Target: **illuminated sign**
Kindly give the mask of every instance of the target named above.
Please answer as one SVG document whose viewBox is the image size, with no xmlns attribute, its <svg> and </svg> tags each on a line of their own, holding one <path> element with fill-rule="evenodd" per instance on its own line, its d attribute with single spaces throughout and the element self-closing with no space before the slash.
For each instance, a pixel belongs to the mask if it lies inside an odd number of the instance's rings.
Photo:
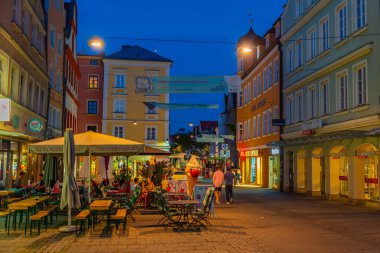
<svg viewBox="0 0 380 253">
<path fill-rule="evenodd" d="M 32 118 L 29 122 L 27 126 L 28 130 L 34 133 L 38 133 L 42 131 L 43 127 L 43 123 L 38 119 L 36 118 Z"/>
<path fill-rule="evenodd" d="M 5 98 L 1 98 L 0 101 L 0 122 L 2 121 L 6 122 L 10 121 L 10 116 L 11 104 L 10 99 Z"/>
<path fill-rule="evenodd" d="M 271 154 L 274 155 L 279 155 L 280 153 L 280 149 L 278 148 L 271 148 Z"/>
</svg>

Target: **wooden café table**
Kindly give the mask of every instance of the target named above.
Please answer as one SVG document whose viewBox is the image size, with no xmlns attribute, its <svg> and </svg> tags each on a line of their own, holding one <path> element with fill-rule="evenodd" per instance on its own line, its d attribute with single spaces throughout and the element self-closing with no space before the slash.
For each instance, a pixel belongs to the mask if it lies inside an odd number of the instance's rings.
<svg viewBox="0 0 380 253">
<path fill-rule="evenodd" d="M 189 220 L 189 216 L 188 218 L 190 212 L 193 208 L 194 206 L 199 205 L 202 203 L 196 200 L 174 200 L 172 201 L 168 201 L 167 203 L 171 206 L 175 206 L 180 211 L 181 215 L 180 219 L 178 221 L 177 225 L 177 229 L 182 229 L 182 231 L 185 227 L 185 226 L 190 224 Z"/>
<path fill-rule="evenodd" d="M 8 205 L 8 207 L 11 212 L 14 211 L 16 212 L 13 215 L 13 222 L 14 230 L 16 230 L 17 222 L 17 212 L 22 212 L 23 215 L 24 211 L 26 213 L 25 224 L 25 234 L 26 236 L 27 226 L 28 228 L 29 216 L 30 210 L 33 210 L 37 204 L 38 203 L 32 202 L 26 202 L 20 201 Z M 8 234 L 9 236 L 10 224 L 10 214 L 8 217 Z M 22 215 L 20 218 L 20 223 L 18 224 L 21 224 L 22 218 L 21 220 Z"/>
<path fill-rule="evenodd" d="M 7 205 L 7 203 L 9 201 L 7 201 L 9 197 L 13 194 L 13 191 L 3 190 L 1 191 L 0 192 L 0 206 L 2 206 L 2 201 L 4 198 L 4 203 L 3 205 L 5 209 Z"/>
<path fill-rule="evenodd" d="M 112 201 L 113 200 L 96 200 L 90 205 L 91 219 L 93 226 L 93 231 L 95 228 L 95 219 L 94 219 L 98 213 L 102 213 L 106 212 L 107 214 L 107 234 L 109 229 L 110 223 L 110 209 Z"/>
</svg>

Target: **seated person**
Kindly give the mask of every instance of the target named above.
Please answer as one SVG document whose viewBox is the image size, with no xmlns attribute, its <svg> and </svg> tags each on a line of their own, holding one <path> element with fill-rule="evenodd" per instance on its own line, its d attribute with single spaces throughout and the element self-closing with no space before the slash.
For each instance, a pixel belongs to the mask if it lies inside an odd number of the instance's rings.
<svg viewBox="0 0 380 253">
<path fill-rule="evenodd" d="M 136 187 L 136 184 L 137 186 L 139 182 L 139 178 L 134 178 L 134 182 L 132 183 L 130 187 L 130 191 L 134 191 Z"/>
<path fill-rule="evenodd" d="M 141 186 L 141 198 L 145 198 L 148 196 L 148 192 L 149 193 L 147 188 L 145 184 L 145 181 L 142 181 Z"/>
<path fill-rule="evenodd" d="M 125 180 L 123 180 L 119 183 L 121 184 L 120 188 L 119 188 L 121 193 L 126 193 L 127 191 L 127 186 L 128 188 L 127 184 Z"/>
<path fill-rule="evenodd" d="M 156 187 L 152 179 L 153 179 L 153 175 L 151 180 L 150 178 L 149 180 L 149 177 L 147 181 L 148 181 L 147 189 L 149 193 L 154 192 L 156 192 Z"/>
<path fill-rule="evenodd" d="M 19 176 L 16 180 L 14 184 L 14 187 L 17 188 L 23 188 L 27 186 L 25 182 L 25 172 L 20 172 Z"/>
<path fill-rule="evenodd" d="M 52 193 L 60 193 L 60 189 L 59 180 L 56 180 L 56 181 L 52 188 Z"/>
<path fill-rule="evenodd" d="M 167 191 L 168 186 L 168 182 L 169 183 L 166 175 L 165 174 L 164 178 L 161 183 L 161 188 L 163 191 Z"/>
<path fill-rule="evenodd" d="M 39 180 L 35 186 L 35 189 L 36 191 L 41 193 L 45 193 L 46 191 L 45 183 L 43 179 L 43 174 L 39 174 Z"/>
</svg>

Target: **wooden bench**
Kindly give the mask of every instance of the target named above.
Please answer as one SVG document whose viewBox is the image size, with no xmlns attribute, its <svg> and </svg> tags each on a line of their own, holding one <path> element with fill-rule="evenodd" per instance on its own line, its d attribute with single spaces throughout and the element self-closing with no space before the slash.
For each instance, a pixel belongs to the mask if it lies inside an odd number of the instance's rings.
<svg viewBox="0 0 380 253">
<path fill-rule="evenodd" d="M 45 224 L 45 230 L 47 230 L 47 218 L 49 214 L 50 213 L 42 212 L 38 212 L 38 213 L 30 217 L 31 222 L 30 225 L 30 235 L 32 235 L 32 228 L 36 221 L 38 222 L 38 236 L 40 233 L 40 226 L 41 220 L 44 220 Z"/>
<path fill-rule="evenodd" d="M 5 229 L 7 228 L 8 224 L 8 216 L 14 213 L 14 211 L 8 210 L 3 210 L 5 211 L 0 211 L 0 218 L 3 217 L 5 218 Z"/>
<path fill-rule="evenodd" d="M 77 235 L 78 235 L 83 231 L 84 235 L 85 233 L 86 227 L 85 229 L 86 218 L 88 221 L 88 228 L 90 228 L 90 222 L 91 224 L 90 217 L 90 210 L 83 210 L 77 215 L 76 216 L 76 227 L 77 229 L 78 221 L 80 221 L 80 227 L 79 234 L 77 231 Z M 77 230 L 78 232 L 78 229 Z"/>
<path fill-rule="evenodd" d="M 117 231 L 120 222 L 123 222 L 123 236 L 125 233 L 126 227 L 127 209 L 118 209 L 115 215 L 111 216 L 111 220 L 115 222 L 116 224 L 116 229 Z"/>
<path fill-rule="evenodd" d="M 44 213 L 48 213 L 49 216 L 50 214 L 50 219 L 52 225 L 53 223 L 53 216 L 55 211 L 56 216 L 56 220 L 58 220 L 58 215 L 59 205 L 51 205 L 46 208 L 38 212 Z"/>
</svg>

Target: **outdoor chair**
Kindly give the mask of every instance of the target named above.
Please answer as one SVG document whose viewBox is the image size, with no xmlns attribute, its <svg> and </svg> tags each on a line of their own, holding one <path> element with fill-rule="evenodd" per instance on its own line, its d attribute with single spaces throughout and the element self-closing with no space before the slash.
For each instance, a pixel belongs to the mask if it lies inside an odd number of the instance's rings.
<svg viewBox="0 0 380 253">
<path fill-rule="evenodd" d="M 182 214 L 177 210 L 169 207 L 169 206 L 163 194 L 161 194 L 157 196 L 157 203 L 159 211 L 163 214 L 163 217 L 159 220 L 157 224 L 160 224 L 164 226 L 164 230 L 166 231 L 168 227 L 174 225 L 178 224 Z"/>
<path fill-rule="evenodd" d="M 136 187 L 131 198 L 131 200 L 126 200 L 126 202 L 121 205 L 127 208 L 127 217 L 130 217 L 133 222 L 137 221 L 136 220 L 131 213 L 136 212 L 137 208 L 137 203 L 140 197 L 141 193 L 141 188 L 140 186 L 136 186 Z"/>
<path fill-rule="evenodd" d="M 193 221 L 189 224 L 189 228 L 199 228 L 200 225 L 206 229 L 207 229 L 207 225 L 213 226 L 212 225 L 207 219 L 209 215 L 210 216 L 211 209 L 214 197 L 214 193 L 215 189 L 214 187 L 210 187 L 207 191 L 202 204 L 202 207 L 194 210 L 190 213 L 192 220 Z"/>
</svg>

